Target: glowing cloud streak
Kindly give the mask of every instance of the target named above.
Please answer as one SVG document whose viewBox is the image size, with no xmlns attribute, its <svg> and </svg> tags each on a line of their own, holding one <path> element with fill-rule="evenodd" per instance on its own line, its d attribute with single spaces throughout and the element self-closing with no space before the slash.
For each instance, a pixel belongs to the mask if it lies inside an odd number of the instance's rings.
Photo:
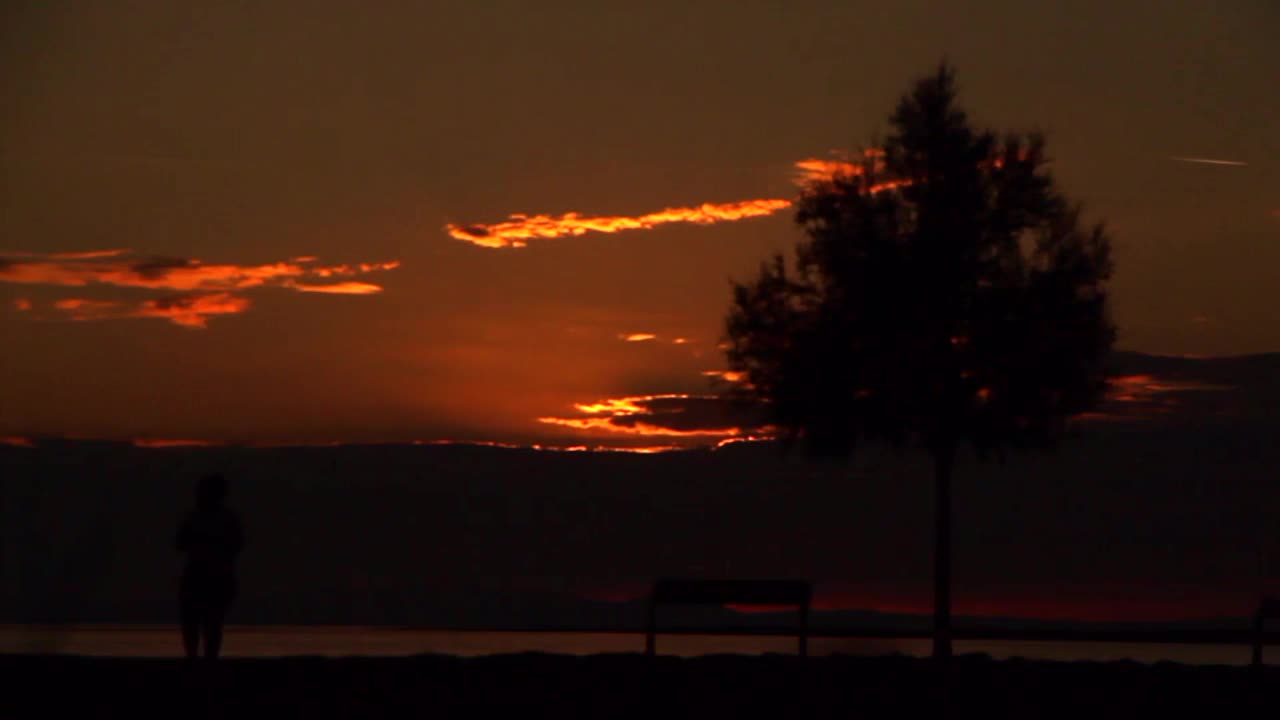
<svg viewBox="0 0 1280 720">
<path fill-rule="evenodd" d="M 829 181 L 837 177 L 851 178 L 865 174 L 869 166 L 878 170 L 882 169 L 884 153 L 881 149 L 872 148 L 863 151 L 865 162 L 857 162 L 846 159 L 821 159 L 811 158 L 795 162 L 794 165 L 796 172 L 794 180 L 797 185 L 805 186 L 812 183 Z"/>
<path fill-rule="evenodd" d="M 664 437 L 672 440 L 716 438 L 740 438 L 762 430 L 741 416 L 735 420 L 724 414 L 723 399 L 713 395 L 694 395 L 678 393 L 609 398 L 595 403 L 575 403 L 574 408 L 585 417 L 538 417 L 540 423 L 615 436 L 627 436 Z"/>
<path fill-rule="evenodd" d="M 738 383 L 746 379 L 746 373 L 737 371 L 719 370 L 707 370 L 700 373 L 704 376 L 716 378 L 731 383 Z"/>
<path fill-rule="evenodd" d="M 237 293 L 247 290 L 270 287 L 309 293 L 364 295 L 382 292 L 383 287 L 372 283 L 341 279 L 399 267 L 399 261 L 318 266 L 314 257 L 302 256 L 285 261 L 256 265 L 207 264 L 198 259 L 174 258 L 135 258 L 130 250 L 114 250 L 50 253 L 9 252 L 0 257 L 0 282 L 76 287 L 102 286 L 170 292 L 165 296 L 139 302 L 75 297 L 55 301 L 52 308 L 72 320 L 81 321 L 132 318 L 160 318 L 184 327 L 205 328 L 209 317 L 245 313 L 251 302 Z M 31 302 L 22 298 L 14 304 L 21 311 L 31 310 Z"/>
<path fill-rule="evenodd" d="M 98 253 L 76 253 L 69 257 L 58 254 L 39 256 L 25 253 L 0 256 L 0 282 L 81 287 L 93 284 L 171 291 L 227 291 L 269 286 L 292 287 L 299 285 L 298 279 L 308 277 L 324 278 L 345 277 L 398 267 L 398 261 L 355 265 L 315 266 L 308 258 L 257 265 L 207 264 L 198 259 L 170 258 L 125 259 L 121 251 L 103 251 Z M 306 285 L 309 292 L 320 286 Z"/>
<path fill-rule="evenodd" d="M 686 396 L 680 395 L 672 396 L 642 396 L 626 398 L 607 399 L 598 403 L 584 404 L 575 404 L 574 407 L 581 412 L 594 415 L 605 414 L 617 416 L 627 416 L 646 412 L 646 408 L 637 403 L 666 398 L 682 398 Z"/>
<path fill-rule="evenodd" d="M 673 345 L 688 345 L 694 341 L 684 336 L 668 338 L 655 333 L 641 332 L 632 332 L 630 333 L 618 333 L 617 338 L 625 342 L 632 343 L 647 343 L 654 342 L 669 343 Z"/>
<path fill-rule="evenodd" d="M 708 203 L 691 207 L 674 207 L 639 216 L 606 216 L 584 217 L 575 212 L 557 216 L 512 214 L 508 221 L 489 225 L 447 225 L 446 230 L 451 237 L 480 246 L 492 248 L 525 247 L 530 239 L 541 238 L 545 239 L 580 235 L 590 232 L 613 233 L 623 230 L 648 229 L 669 223 L 688 223 L 704 225 L 770 215 L 791 205 L 791 201 L 783 199 L 757 199 L 718 204 Z"/>
<path fill-rule="evenodd" d="M 383 289 L 380 285 L 351 281 L 332 284 L 315 284 L 291 283 L 287 286 L 300 292 L 315 293 L 342 294 L 364 295 L 380 293 Z"/>
<path fill-rule="evenodd" d="M 568 418 L 542 417 L 537 420 L 542 423 L 565 426 L 580 430 L 599 430 L 614 434 L 645 436 L 678 437 L 735 437 L 742 434 L 740 427 L 688 430 L 680 430 L 639 422 L 627 425 L 615 424 L 611 418 Z"/>
<path fill-rule="evenodd" d="M 445 230 L 452 238 L 487 248 L 526 248 L 528 240 L 578 236 L 589 232 L 614 233 L 625 230 L 649 229 L 669 223 L 687 223 L 707 225 L 767 216 L 792 206 L 792 200 L 774 198 L 746 200 L 719 204 L 708 203 L 687 207 L 674 207 L 638 216 L 603 216 L 585 217 L 575 211 L 558 216 L 513 214 L 506 221 L 492 224 L 446 225 Z M 832 180 L 837 177 L 852 177 L 864 175 L 868 169 L 880 169 L 883 152 L 875 148 L 863 152 L 866 161 L 856 162 L 844 159 L 828 160 L 811 158 L 795 162 L 797 184 L 801 185 Z M 891 181 L 870 185 L 864 192 L 874 193 L 892 189 L 908 184 L 904 181 Z"/>
<path fill-rule="evenodd" d="M 1247 166 L 1248 162 L 1205 158 L 1173 156 L 1169 158 L 1179 162 L 1227 166 Z"/>
<path fill-rule="evenodd" d="M 248 310 L 251 304 L 248 299 L 227 293 L 215 293 L 198 295 L 183 295 L 151 299 L 132 304 L 123 302 L 77 298 L 68 298 L 56 301 L 53 308 L 67 314 L 71 320 L 82 321 L 141 318 L 160 318 L 181 326 L 200 329 L 207 327 L 207 321 L 210 316 L 239 314 Z"/>
</svg>

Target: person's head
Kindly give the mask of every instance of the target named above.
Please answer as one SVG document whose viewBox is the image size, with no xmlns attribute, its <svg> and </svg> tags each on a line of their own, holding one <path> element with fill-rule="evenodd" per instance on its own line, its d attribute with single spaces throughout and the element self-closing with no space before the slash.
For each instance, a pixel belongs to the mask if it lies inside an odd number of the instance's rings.
<svg viewBox="0 0 1280 720">
<path fill-rule="evenodd" d="M 201 507 L 216 507 L 223 503 L 227 494 L 227 483 L 223 474 L 215 473 L 200 478 L 197 489 L 197 505 Z"/>
</svg>

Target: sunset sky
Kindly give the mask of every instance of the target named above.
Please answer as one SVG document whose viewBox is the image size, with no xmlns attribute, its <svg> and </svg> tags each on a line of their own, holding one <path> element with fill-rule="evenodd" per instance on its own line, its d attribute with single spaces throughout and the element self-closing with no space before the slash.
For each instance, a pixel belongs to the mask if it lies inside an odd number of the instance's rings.
<svg viewBox="0 0 1280 720">
<path fill-rule="evenodd" d="M 983 126 L 1047 131 L 1055 176 L 1093 220 L 1106 220 L 1115 242 L 1114 313 L 1123 349 L 1162 354 L 1228 355 L 1280 351 L 1280 135 L 1280 56 L 1274 46 L 1280 8 L 1273 0 L 1206 2 L 720 2 L 198 3 L 139 0 L 119 3 L 5 2 L 0 18 L 0 437 L 38 434 L 256 442 L 452 440 L 651 445 L 717 442 L 742 418 L 703 418 L 696 395 L 713 391 L 730 282 L 798 239 L 788 208 L 801 162 L 872 145 L 900 93 L 945 57 L 957 66 L 962 101 Z M 673 404 L 683 418 L 654 435 L 635 417 Z"/>
</svg>

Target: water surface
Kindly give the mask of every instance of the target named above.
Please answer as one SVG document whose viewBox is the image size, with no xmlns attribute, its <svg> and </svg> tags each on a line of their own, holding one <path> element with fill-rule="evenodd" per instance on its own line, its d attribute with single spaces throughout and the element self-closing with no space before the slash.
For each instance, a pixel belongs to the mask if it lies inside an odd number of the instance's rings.
<svg viewBox="0 0 1280 720">
<path fill-rule="evenodd" d="M 644 636 L 640 633 L 430 630 L 343 626 L 231 626 L 224 640 L 224 656 L 233 657 L 328 656 L 401 656 L 434 653 L 471 657 L 484 655 L 535 652 L 581 655 L 644 652 Z M 956 640 L 956 653 L 982 653 L 997 659 L 1016 657 L 1070 661 L 1098 661 L 1133 660 L 1145 663 L 1167 661 L 1199 665 L 1246 665 L 1252 655 L 1248 645 L 1216 644 L 1090 642 L 1004 640 Z M 0 653 L 26 653 L 132 657 L 180 656 L 181 642 L 177 626 L 147 625 L 143 626 L 0 626 Z M 795 653 L 796 640 L 786 637 L 731 635 L 671 634 L 657 637 L 658 653 L 689 657 L 713 654 Z M 810 638 L 810 655 L 820 656 L 832 654 L 928 656 L 930 641 L 916 638 Z M 1280 650 L 1272 648 L 1268 665 L 1278 661 Z"/>
</svg>

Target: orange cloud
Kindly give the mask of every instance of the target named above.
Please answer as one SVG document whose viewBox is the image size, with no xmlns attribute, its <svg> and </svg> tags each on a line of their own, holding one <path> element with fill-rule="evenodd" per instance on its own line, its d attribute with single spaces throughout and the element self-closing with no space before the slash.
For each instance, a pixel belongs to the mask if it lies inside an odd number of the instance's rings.
<svg viewBox="0 0 1280 720">
<path fill-rule="evenodd" d="M 655 341 L 668 342 L 674 345 L 684 345 L 692 343 L 691 339 L 684 337 L 675 337 L 668 340 L 654 333 L 638 332 L 634 333 L 620 333 L 617 335 L 618 339 L 628 342 L 644 342 Z"/>
<path fill-rule="evenodd" d="M 350 276 L 399 267 L 398 261 L 352 265 L 316 266 L 311 258 L 297 258 L 293 260 L 257 265 L 207 264 L 198 259 L 156 257 L 137 259 L 124 258 L 128 251 L 111 250 L 83 253 L 40 255 L 21 253 L 0 257 L 0 282 L 80 287 L 97 284 L 121 287 L 177 291 L 227 291 L 269 286 L 290 287 L 299 284 L 299 279 L 309 277 L 324 278 Z M 312 292 L 319 285 L 308 285 Z"/>
<path fill-rule="evenodd" d="M 645 408 L 637 403 L 659 398 L 665 396 L 639 396 L 641 397 L 608 399 L 596 403 L 584 404 L 575 404 L 574 407 L 581 412 L 594 415 L 601 414 L 607 414 L 621 416 L 637 414 L 645 412 Z M 684 396 L 670 396 L 674 397 L 686 397 Z"/>
<path fill-rule="evenodd" d="M 1221 391 L 1235 389 L 1231 386 L 1218 385 L 1188 381 L 1157 378 L 1152 375 L 1142 374 L 1114 377 L 1110 378 L 1111 387 L 1109 390 L 1107 399 L 1118 402 L 1149 402 L 1162 395 L 1172 393 L 1198 391 Z"/>
<path fill-rule="evenodd" d="M 353 265 L 338 265 L 323 267 L 310 268 L 308 272 L 322 278 L 326 278 L 338 276 L 347 276 L 397 268 L 400 264 L 398 260 L 378 263 L 361 263 Z M 306 263 L 314 262 L 315 258 L 307 257 L 299 261 Z"/>
<path fill-rule="evenodd" d="M 850 177 L 861 175 L 865 172 L 863 165 L 848 161 L 836 160 L 806 159 L 795 163 L 796 171 L 794 181 L 799 185 L 807 185 L 814 182 L 828 181 L 837 176 Z"/>
<path fill-rule="evenodd" d="M 55 259 L 75 260 L 96 259 L 123 256 L 132 252 L 128 249 L 105 249 L 107 250 L 83 251 L 60 252 L 52 254 L 48 256 Z"/>
<path fill-rule="evenodd" d="M 655 454 L 672 451 L 687 450 L 684 446 L 674 445 L 632 446 L 586 445 L 546 445 L 537 443 L 526 445 L 496 441 L 472 440 L 463 441 L 449 440 L 430 440 L 428 441 L 412 441 L 412 445 L 457 445 L 491 447 L 506 449 L 531 449 L 537 451 L 559 453 L 565 452 L 570 453 L 596 452 L 611 453 Z"/>
<path fill-rule="evenodd" d="M 123 304 L 116 301 L 97 300 L 76 298 L 68 298 L 56 301 L 53 306 L 57 309 L 73 313 L 82 313 L 107 312 L 119 307 Z"/>
<path fill-rule="evenodd" d="M 688 207 L 675 207 L 639 216 L 603 216 L 585 217 L 575 211 L 557 216 L 512 214 L 507 221 L 491 224 L 445 225 L 446 232 L 453 238 L 479 246 L 493 248 L 513 248 L 526 247 L 529 240 L 577 236 L 590 232 L 613 233 L 623 230 L 647 229 L 671 223 L 715 224 L 771 215 L 792 205 L 792 201 L 784 199 L 754 199 L 718 204 L 709 203 Z M 863 152 L 865 160 L 857 162 L 843 159 L 829 160 L 810 158 L 794 162 L 797 183 L 803 185 L 830 180 L 837 177 L 851 177 L 863 175 L 870 169 L 881 170 L 883 153 L 875 148 Z M 901 187 L 905 182 L 883 182 L 866 187 L 866 192 L 873 193 Z"/>
<path fill-rule="evenodd" d="M 693 430 L 675 430 L 671 428 L 640 422 L 623 425 L 615 423 L 612 418 L 570 418 L 542 417 L 537 420 L 542 423 L 560 425 L 582 430 L 602 430 L 611 433 L 646 436 L 679 437 L 730 437 L 740 435 L 743 431 L 737 427 Z"/>
<path fill-rule="evenodd" d="M 1110 377 L 1108 390 L 1103 405 L 1095 411 L 1081 414 L 1076 418 L 1086 421 L 1119 422 L 1135 422 L 1174 417 L 1181 409 L 1187 399 L 1186 393 L 1225 392 L 1236 390 L 1234 386 L 1179 379 L 1163 378 L 1148 374 L 1133 374 Z"/>
<path fill-rule="evenodd" d="M 624 230 L 647 229 L 670 223 L 690 223 L 704 225 L 770 215 L 791 205 L 788 199 L 757 199 L 717 204 L 707 203 L 691 207 L 674 207 L 639 216 L 607 216 L 585 217 L 573 212 L 558 216 L 512 214 L 508 221 L 487 225 L 446 225 L 446 230 L 451 237 L 480 246 L 494 248 L 525 247 L 530 239 L 581 235 L 590 232 L 612 233 Z"/>
<path fill-rule="evenodd" d="M 713 377 L 732 383 L 740 382 L 745 379 L 747 373 L 734 371 L 716 370 L 701 371 L 702 376 Z"/>
<path fill-rule="evenodd" d="M 286 261 L 257 265 L 207 264 L 197 259 L 171 258 L 131 258 L 129 249 L 45 254 L 19 252 L 0 257 L 0 282 L 78 287 L 96 285 L 162 291 L 177 293 L 141 302 L 78 298 L 65 298 L 54 303 L 54 308 L 79 321 L 127 318 L 162 318 L 186 327 L 204 328 L 210 316 L 242 313 L 250 307 L 250 300 L 232 292 L 273 286 L 308 293 L 362 295 L 382 292 L 381 285 L 351 280 L 316 282 L 398 268 L 399 261 L 322 266 L 311 256 L 299 256 Z M 19 310 L 30 310 L 30 301 L 18 300 Z"/>
<path fill-rule="evenodd" d="M 737 444 L 745 443 L 768 442 L 778 439 L 775 436 L 767 434 L 759 435 L 745 435 L 737 437 L 726 438 L 719 441 L 712 448 L 718 449 Z"/>
<path fill-rule="evenodd" d="M 72 321 L 85 321 L 134 318 L 163 318 L 174 324 L 194 328 L 206 328 L 209 316 L 236 314 L 247 311 L 251 304 L 248 299 L 227 293 L 208 294 L 181 295 L 150 299 L 137 303 L 77 298 L 60 299 L 54 303 L 54 308 L 68 314 Z"/>
<path fill-rule="evenodd" d="M 30 258 L 52 260 L 81 260 L 98 259 L 123 256 L 133 252 L 129 249 L 107 249 L 103 250 L 83 251 L 69 251 L 49 253 L 42 253 L 18 251 L 6 251 L 3 256 L 13 258 Z"/>
<path fill-rule="evenodd" d="M 583 415 L 579 417 L 538 417 L 537 422 L 595 433 L 616 436 L 664 437 L 673 440 L 753 437 L 766 429 L 757 413 L 737 406 L 715 395 L 694 395 L 675 393 L 609 398 L 597 402 L 575 404 L 573 408 Z"/>
<path fill-rule="evenodd" d="M 355 294 L 359 295 L 380 293 L 383 289 L 381 286 L 363 282 L 349 281 L 333 284 L 321 285 L 298 283 L 290 283 L 288 287 L 301 292 L 339 294 Z"/>
<path fill-rule="evenodd" d="M 863 160 L 859 161 L 850 160 L 848 154 L 833 150 L 834 159 L 810 158 L 793 163 L 796 170 L 794 180 L 798 185 L 805 186 L 815 182 L 829 181 L 837 177 L 850 178 L 866 174 L 868 170 L 882 171 L 884 167 L 883 159 L 885 155 L 883 150 L 876 148 L 869 148 L 862 152 Z"/>
<path fill-rule="evenodd" d="M 17 311 L 23 312 L 30 311 L 33 306 L 32 302 L 26 298 L 18 298 L 14 300 L 14 306 Z"/>
<path fill-rule="evenodd" d="M 28 438 L 19 436 L 0 436 L 0 445 L 5 445 L 15 447 L 20 447 L 31 448 L 35 446 L 32 440 Z"/>
</svg>

